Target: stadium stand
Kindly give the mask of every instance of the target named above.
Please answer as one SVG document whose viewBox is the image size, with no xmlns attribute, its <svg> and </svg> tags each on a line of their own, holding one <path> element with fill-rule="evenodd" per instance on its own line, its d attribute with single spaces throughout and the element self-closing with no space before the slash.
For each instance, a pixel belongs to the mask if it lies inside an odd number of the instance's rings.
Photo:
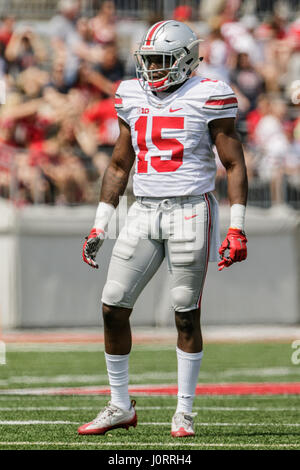
<svg viewBox="0 0 300 470">
<path fill-rule="evenodd" d="M 139 38 L 149 25 L 160 18 L 173 18 L 188 22 L 205 40 L 201 50 L 205 60 L 195 73 L 210 78 L 221 79 L 230 83 L 238 97 L 239 105 L 238 127 L 244 145 L 249 177 L 249 204 L 266 208 L 276 204 L 287 204 L 296 209 L 300 209 L 300 120 L 299 116 L 300 86 L 300 0 L 293 0 L 277 2 L 270 0 L 252 1 L 208 0 L 186 2 L 170 1 L 131 1 L 61 0 L 15 1 L 0 3 L 0 78 L 6 82 L 6 103 L 2 105 L 0 113 L 0 197 L 12 200 L 18 208 L 30 204 L 57 204 L 61 205 L 92 204 L 97 203 L 102 176 L 109 161 L 118 132 L 116 117 L 113 107 L 114 93 L 121 79 L 133 77 L 135 73 L 131 55 Z M 226 202 L 226 183 L 224 170 L 219 162 L 216 188 L 220 202 Z M 132 192 L 130 183 L 127 192 Z"/>
</svg>

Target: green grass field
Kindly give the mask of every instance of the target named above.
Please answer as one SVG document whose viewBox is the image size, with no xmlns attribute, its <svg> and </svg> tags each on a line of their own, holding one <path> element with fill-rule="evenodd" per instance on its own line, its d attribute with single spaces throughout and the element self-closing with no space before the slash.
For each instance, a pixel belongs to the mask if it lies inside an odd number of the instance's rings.
<svg viewBox="0 0 300 470">
<path fill-rule="evenodd" d="M 300 449 L 300 395 L 260 395 L 196 396 L 193 409 L 199 414 L 195 419 L 196 437 L 188 439 L 175 439 L 170 436 L 170 424 L 176 405 L 176 396 L 132 396 L 137 402 L 138 426 L 127 431 L 123 429 L 111 431 L 104 436 L 77 436 L 77 428 L 80 424 L 92 420 L 108 400 L 107 396 L 78 395 L 62 396 L 23 394 L 39 389 L 57 387 L 76 387 L 108 385 L 102 346 L 42 345 L 25 346 L 10 345 L 7 352 L 7 364 L 0 367 L 0 449 L 88 449 L 127 450 L 158 449 L 162 450 L 217 449 Z M 293 365 L 291 361 L 292 349 L 290 344 L 268 343 L 246 344 L 206 344 L 199 383 L 274 382 L 300 382 L 300 365 Z M 130 362 L 131 384 L 176 384 L 176 355 L 174 346 L 133 346 Z M 14 390 L 14 395 L 7 394 L 8 390 Z"/>
</svg>

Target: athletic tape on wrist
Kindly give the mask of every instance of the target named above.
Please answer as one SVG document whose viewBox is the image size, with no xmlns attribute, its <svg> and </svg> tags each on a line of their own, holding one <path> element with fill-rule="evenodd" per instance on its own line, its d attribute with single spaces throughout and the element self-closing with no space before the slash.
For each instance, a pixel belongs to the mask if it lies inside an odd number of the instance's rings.
<svg viewBox="0 0 300 470">
<path fill-rule="evenodd" d="M 110 220 L 112 217 L 115 211 L 115 207 L 112 205 L 104 202 L 100 202 L 97 209 L 96 214 L 94 225 L 95 228 L 100 229 L 106 231 L 108 225 Z"/>
<path fill-rule="evenodd" d="M 244 231 L 245 218 L 245 214 L 246 208 L 244 205 L 240 204 L 233 204 L 231 207 L 231 212 L 230 227 L 238 229 Z"/>
</svg>

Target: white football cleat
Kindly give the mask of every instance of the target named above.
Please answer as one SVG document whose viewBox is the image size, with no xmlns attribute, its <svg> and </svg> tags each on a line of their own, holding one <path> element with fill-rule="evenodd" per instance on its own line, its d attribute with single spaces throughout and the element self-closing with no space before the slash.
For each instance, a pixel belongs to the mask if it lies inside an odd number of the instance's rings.
<svg viewBox="0 0 300 470">
<path fill-rule="evenodd" d="M 103 434 L 113 429 L 120 428 L 124 428 L 128 430 L 129 427 L 132 426 L 136 427 L 137 423 L 137 416 L 135 410 L 135 400 L 131 400 L 131 407 L 129 410 L 125 410 L 118 407 L 110 402 L 99 413 L 95 419 L 91 422 L 83 425 L 78 428 L 78 433 L 82 435 Z"/>
<path fill-rule="evenodd" d="M 195 434 L 193 426 L 193 418 L 198 414 L 196 413 L 176 412 L 178 413 L 175 413 L 172 419 L 171 435 L 174 437 L 191 437 L 195 436 Z"/>
</svg>

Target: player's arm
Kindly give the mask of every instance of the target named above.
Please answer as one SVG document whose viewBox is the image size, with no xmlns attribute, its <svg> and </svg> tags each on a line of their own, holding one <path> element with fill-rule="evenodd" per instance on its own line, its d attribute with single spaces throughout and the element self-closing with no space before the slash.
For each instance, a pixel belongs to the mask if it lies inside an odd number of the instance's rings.
<svg viewBox="0 0 300 470">
<path fill-rule="evenodd" d="M 123 194 L 127 185 L 130 172 L 135 159 L 135 153 L 132 144 L 130 128 L 122 119 L 118 118 L 119 123 L 120 133 L 114 149 L 111 161 L 106 170 L 103 180 L 100 198 L 99 200 L 117 207 L 119 200 L 119 196 Z"/>
<path fill-rule="evenodd" d="M 127 185 L 130 172 L 135 159 L 135 153 L 132 145 L 130 128 L 123 120 L 119 118 L 119 123 L 120 133 L 115 145 L 111 161 L 107 168 L 103 178 L 99 205 L 97 209 L 95 221 L 92 229 L 83 246 L 83 260 L 93 268 L 98 268 L 98 264 L 94 261 L 99 249 L 103 242 L 109 222 L 119 202 L 119 197 L 124 194 Z"/>
<path fill-rule="evenodd" d="M 243 151 L 241 143 L 235 129 L 234 118 L 223 118 L 214 120 L 209 123 L 210 134 L 213 142 L 216 146 L 220 159 L 226 170 L 228 187 L 228 196 L 231 207 L 231 216 L 230 227 L 226 237 L 221 246 L 219 251 L 221 258 L 219 265 L 219 271 L 225 267 L 229 267 L 232 263 L 245 260 L 247 256 L 246 238 L 244 228 L 245 213 L 247 200 L 248 186 L 247 174 Z M 225 252 L 227 248 L 229 251 L 229 256 L 225 258 Z"/>
</svg>

